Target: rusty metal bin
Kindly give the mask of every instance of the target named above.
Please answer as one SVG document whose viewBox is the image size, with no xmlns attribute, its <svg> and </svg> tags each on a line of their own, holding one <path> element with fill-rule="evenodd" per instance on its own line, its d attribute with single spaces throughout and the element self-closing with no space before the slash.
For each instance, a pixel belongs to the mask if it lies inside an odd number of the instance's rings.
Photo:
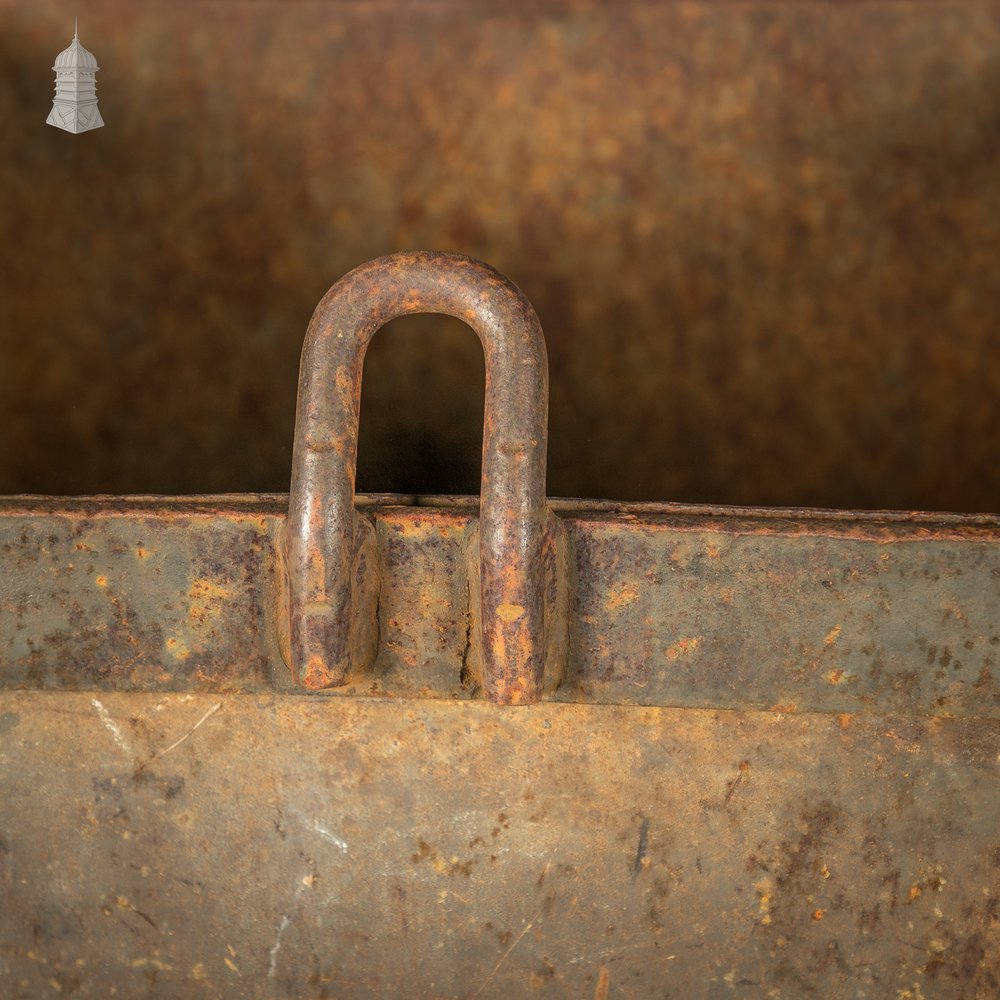
<svg viewBox="0 0 1000 1000">
<path fill-rule="evenodd" d="M 669 997 L 991 998 L 1000 995 L 1000 693 L 995 675 L 1000 635 L 1000 520 L 993 516 L 754 509 L 545 500 L 547 375 L 543 338 L 531 306 L 506 278 L 468 257 L 409 253 L 365 264 L 335 285 L 317 308 L 303 351 L 290 496 L 7 498 L 0 503 L 0 995 L 107 997 Z M 366 342 L 391 317 L 423 310 L 459 316 L 479 334 L 487 360 L 482 498 L 353 496 L 361 373 Z"/>
</svg>

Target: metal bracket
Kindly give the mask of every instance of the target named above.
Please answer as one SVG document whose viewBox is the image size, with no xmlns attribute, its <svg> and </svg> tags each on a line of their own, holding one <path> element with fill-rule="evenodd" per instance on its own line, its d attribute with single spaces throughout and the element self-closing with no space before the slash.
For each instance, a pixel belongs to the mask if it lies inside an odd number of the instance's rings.
<svg viewBox="0 0 1000 1000">
<path fill-rule="evenodd" d="M 486 388 L 479 532 L 479 600 L 472 600 L 481 633 L 482 686 L 488 699 L 499 704 L 533 703 L 540 698 L 545 683 L 546 630 L 565 633 L 565 600 L 553 600 L 557 587 L 545 582 L 558 530 L 551 525 L 545 497 L 546 432 L 548 391 L 547 360 L 542 332 L 534 309 L 514 284 L 486 264 L 459 255 L 419 252 L 384 257 L 356 268 L 332 287 L 317 307 L 307 332 L 301 360 L 285 558 L 290 631 L 288 662 L 299 684 L 315 689 L 341 685 L 370 667 L 377 644 L 370 630 L 377 627 L 359 606 L 365 575 L 375 567 L 358 540 L 364 528 L 354 503 L 358 424 L 364 355 L 376 330 L 398 316 L 424 312 L 448 314 L 467 322 L 479 337 L 485 354 Z M 551 644 L 565 655 L 565 641 Z M 563 612 L 556 627 L 556 607 Z M 359 636 L 359 622 L 368 632 Z"/>
</svg>

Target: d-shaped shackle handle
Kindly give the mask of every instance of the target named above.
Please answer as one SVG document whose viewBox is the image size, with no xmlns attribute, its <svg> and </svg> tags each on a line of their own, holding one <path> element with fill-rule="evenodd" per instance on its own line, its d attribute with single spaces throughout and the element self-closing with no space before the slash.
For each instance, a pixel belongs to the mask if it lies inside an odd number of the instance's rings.
<svg viewBox="0 0 1000 1000">
<path fill-rule="evenodd" d="M 384 257 L 358 267 L 335 284 L 319 303 L 308 328 L 301 359 L 286 545 L 291 668 L 299 683 L 315 689 L 346 684 L 352 671 L 352 620 L 361 517 L 355 513 L 354 494 L 363 360 L 372 335 L 389 320 L 412 313 L 441 313 L 464 320 L 479 336 L 485 355 L 485 405 L 479 533 L 482 680 L 487 698 L 501 704 L 528 703 L 540 698 L 544 657 L 544 552 L 547 524 L 545 489 L 548 376 L 544 338 L 533 307 L 513 283 L 486 264 L 464 256 L 415 251 Z"/>
</svg>

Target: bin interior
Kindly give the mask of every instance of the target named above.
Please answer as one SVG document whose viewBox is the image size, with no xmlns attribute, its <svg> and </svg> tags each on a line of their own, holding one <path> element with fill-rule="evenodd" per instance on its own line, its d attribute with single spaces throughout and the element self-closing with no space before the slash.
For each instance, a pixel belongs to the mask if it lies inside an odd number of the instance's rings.
<svg viewBox="0 0 1000 1000">
<path fill-rule="evenodd" d="M 513 277 L 536 307 L 547 336 L 552 378 L 549 495 L 720 503 L 973 511 L 996 510 L 1000 475 L 994 436 L 1000 409 L 1000 271 L 1000 6 L 994 3 L 515 3 L 318 2 L 89 3 L 85 12 L 59 1 L 5 3 L 0 20 L 8 78 L 0 104 L 11 138 L 0 161 L 0 230 L 7 248 L 0 280 L 0 494 L 259 492 L 287 490 L 298 352 L 310 312 L 330 283 L 361 261 L 397 250 L 428 247 L 476 255 Z M 478 492 L 482 361 L 476 340 L 455 321 L 410 318 L 374 340 L 365 385 L 358 489 L 410 493 Z M 47 126 L 54 56 L 70 42 L 76 12 L 82 41 L 96 56 L 103 129 L 75 136 Z"/>
</svg>

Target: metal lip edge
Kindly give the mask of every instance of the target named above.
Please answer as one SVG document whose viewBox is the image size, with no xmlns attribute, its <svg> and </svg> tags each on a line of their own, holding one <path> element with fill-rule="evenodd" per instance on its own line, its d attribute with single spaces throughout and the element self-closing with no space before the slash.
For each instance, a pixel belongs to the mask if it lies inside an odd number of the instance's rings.
<svg viewBox="0 0 1000 1000">
<path fill-rule="evenodd" d="M 49 688 L 0 686 L 0 701 L 66 699 L 92 700 L 95 694 L 108 701 L 146 701 L 171 698 L 183 699 L 185 703 L 217 701 L 283 705 L 289 708 L 306 707 L 323 712 L 329 712 L 387 708 L 397 712 L 404 706 L 411 712 L 439 713 L 448 711 L 496 713 L 525 720 L 551 713 L 631 713 L 684 715 L 696 714 L 734 720 L 751 715 L 770 720 L 775 726 L 792 726 L 806 724 L 825 724 L 843 731 L 845 717 L 862 727 L 890 724 L 926 728 L 978 726 L 993 731 L 1000 725 L 1000 717 L 973 713 L 931 713 L 885 709 L 845 710 L 809 707 L 787 711 L 767 707 L 763 703 L 731 704 L 685 704 L 673 699 L 658 703 L 608 699 L 576 699 L 547 696 L 532 705 L 496 705 L 482 698 L 418 697 L 402 694 L 387 696 L 263 688 L 253 690 L 175 689 Z"/>
<path fill-rule="evenodd" d="M 767 507 L 637 501 L 589 500 L 569 498 L 549 498 L 548 505 L 561 518 L 641 525 L 704 529 L 706 522 L 719 522 L 719 530 L 750 529 L 755 524 L 776 526 L 781 533 L 823 533 L 823 528 L 854 532 L 884 528 L 915 528 L 922 534 L 939 532 L 950 533 L 1000 534 L 1000 514 L 886 510 L 846 510 L 821 508 Z M 283 516 L 287 511 L 289 495 L 270 493 L 236 493 L 228 494 L 168 495 L 146 494 L 58 496 L 27 494 L 0 496 L 0 516 L 68 515 L 73 516 L 118 516 L 136 514 L 184 514 L 203 517 L 224 514 L 255 516 Z M 357 494 L 357 507 L 366 511 L 421 510 L 474 514 L 479 508 L 479 496 L 384 494 Z"/>
</svg>

